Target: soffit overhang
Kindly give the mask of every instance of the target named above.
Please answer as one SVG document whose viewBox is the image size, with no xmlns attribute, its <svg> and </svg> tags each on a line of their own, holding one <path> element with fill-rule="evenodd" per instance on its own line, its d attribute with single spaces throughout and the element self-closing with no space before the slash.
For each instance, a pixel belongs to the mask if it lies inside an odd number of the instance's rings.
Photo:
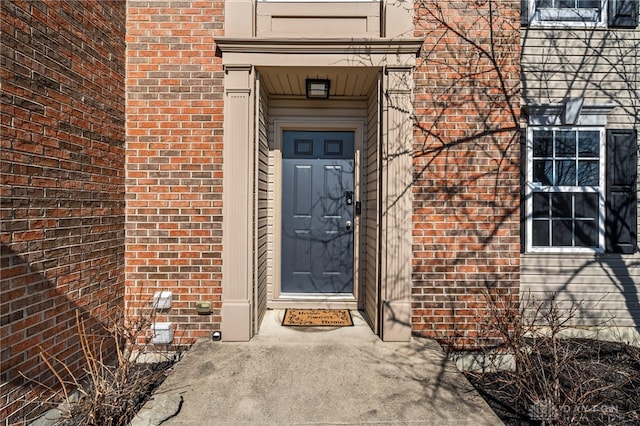
<svg viewBox="0 0 640 426">
<path fill-rule="evenodd" d="M 232 38 L 222 38 L 216 39 L 216 43 L 221 52 L 224 65 L 247 64 L 255 66 L 321 66 L 410 67 L 414 66 L 424 40 L 414 38 L 404 39 L 326 39 Z"/>
</svg>

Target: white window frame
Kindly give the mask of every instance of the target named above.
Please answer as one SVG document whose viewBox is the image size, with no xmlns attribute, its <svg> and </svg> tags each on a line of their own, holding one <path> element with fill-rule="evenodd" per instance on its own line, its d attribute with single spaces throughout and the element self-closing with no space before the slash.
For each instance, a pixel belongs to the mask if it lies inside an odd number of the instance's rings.
<svg viewBox="0 0 640 426">
<path fill-rule="evenodd" d="M 526 244 L 526 252 L 533 253 L 603 253 L 605 249 L 605 211 L 606 181 L 605 177 L 606 167 L 606 131 L 605 127 L 565 126 L 529 126 L 527 130 L 526 163 L 525 202 Z M 599 131 L 600 135 L 599 154 L 599 182 L 597 187 L 561 186 L 540 187 L 533 184 L 533 133 L 537 130 L 543 130 Z M 586 247 L 573 247 L 533 246 L 533 192 L 599 192 L 598 215 L 598 246 L 594 248 Z"/>
<path fill-rule="evenodd" d="M 528 14 L 531 27 L 549 27 L 572 28 L 605 28 L 607 25 L 607 12 L 608 0 L 600 0 L 600 13 L 599 20 L 595 21 L 581 21 L 569 18 L 581 14 L 586 14 L 585 10 L 579 8 L 573 9 L 562 9 L 550 8 L 549 10 L 545 9 L 545 14 L 557 13 L 556 19 L 550 19 L 540 20 L 540 14 L 542 11 L 536 10 L 536 0 L 528 0 Z M 564 14 L 568 19 L 562 19 Z"/>
<path fill-rule="evenodd" d="M 379 3 L 383 0 L 256 0 L 262 2 L 267 2 L 274 3 L 278 2 L 299 3 L 352 3 L 350 2 L 358 3 L 362 3 L 366 2 L 371 3 Z"/>
</svg>

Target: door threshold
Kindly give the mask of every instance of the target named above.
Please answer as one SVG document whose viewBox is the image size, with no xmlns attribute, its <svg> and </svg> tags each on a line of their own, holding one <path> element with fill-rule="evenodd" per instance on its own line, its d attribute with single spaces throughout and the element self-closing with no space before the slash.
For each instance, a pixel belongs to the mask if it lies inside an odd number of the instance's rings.
<svg viewBox="0 0 640 426">
<path fill-rule="evenodd" d="M 352 294 L 306 293 L 284 293 L 277 299 L 271 300 L 267 302 L 267 309 L 285 309 L 289 308 L 310 309 L 343 309 L 358 310 L 358 302 Z"/>
<path fill-rule="evenodd" d="M 352 293 L 291 293 L 287 292 L 285 293 L 280 293 L 280 294 L 277 300 L 331 300 L 352 301 L 356 300 Z"/>
</svg>

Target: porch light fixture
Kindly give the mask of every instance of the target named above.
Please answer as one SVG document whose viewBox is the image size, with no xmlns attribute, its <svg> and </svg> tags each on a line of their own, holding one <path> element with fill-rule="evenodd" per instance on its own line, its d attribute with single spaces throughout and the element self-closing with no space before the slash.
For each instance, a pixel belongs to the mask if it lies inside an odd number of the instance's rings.
<svg viewBox="0 0 640 426">
<path fill-rule="evenodd" d="M 326 79 L 306 79 L 306 98 L 325 99 L 329 99 L 330 80 Z"/>
</svg>

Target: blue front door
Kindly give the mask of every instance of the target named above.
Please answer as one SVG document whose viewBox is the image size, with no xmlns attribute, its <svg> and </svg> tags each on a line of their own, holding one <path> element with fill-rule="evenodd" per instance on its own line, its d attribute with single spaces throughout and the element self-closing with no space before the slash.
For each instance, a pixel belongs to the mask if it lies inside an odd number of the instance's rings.
<svg viewBox="0 0 640 426">
<path fill-rule="evenodd" d="M 355 200 L 354 195 L 354 133 L 342 131 L 285 131 L 283 135 L 282 164 L 282 230 L 281 293 L 353 293 L 353 220 Z"/>
</svg>

